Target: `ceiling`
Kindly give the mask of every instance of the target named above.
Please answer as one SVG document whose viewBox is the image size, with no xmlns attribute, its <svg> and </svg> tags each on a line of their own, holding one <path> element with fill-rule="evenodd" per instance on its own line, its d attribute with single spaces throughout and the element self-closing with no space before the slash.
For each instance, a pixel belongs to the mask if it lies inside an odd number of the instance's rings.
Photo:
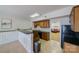
<svg viewBox="0 0 79 59">
<path fill-rule="evenodd" d="M 31 15 L 37 12 L 37 13 L 41 14 L 41 15 L 49 12 L 54 11 L 61 8 L 68 7 L 70 5 L 0 5 L 0 17 L 14 17 L 23 19 L 30 20 L 31 19 L 30 16 Z"/>
</svg>

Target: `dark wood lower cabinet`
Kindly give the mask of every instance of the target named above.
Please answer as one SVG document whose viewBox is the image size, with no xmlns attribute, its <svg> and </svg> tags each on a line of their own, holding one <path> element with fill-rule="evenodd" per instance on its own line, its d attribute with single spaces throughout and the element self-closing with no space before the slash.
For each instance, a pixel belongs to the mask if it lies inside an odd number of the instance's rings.
<svg viewBox="0 0 79 59">
<path fill-rule="evenodd" d="M 42 39 L 48 41 L 49 40 L 49 36 L 50 36 L 49 32 L 42 32 Z"/>
<path fill-rule="evenodd" d="M 40 44 L 38 42 L 40 39 L 38 32 L 39 31 L 33 31 L 33 49 L 34 53 L 36 53 L 40 51 Z M 36 43 L 36 44 L 35 45 L 35 43 Z M 37 45 L 37 46 L 36 47 L 36 45 Z"/>
<path fill-rule="evenodd" d="M 41 48 L 41 43 L 39 43 L 40 39 L 42 39 L 48 41 L 50 38 L 49 38 L 50 37 L 49 32 L 39 32 L 39 31 L 33 31 L 33 50 L 34 52 L 40 52 L 41 49 L 40 48 Z M 36 46 L 37 45 L 37 46 Z M 36 48 L 37 47 L 37 48 Z"/>
<path fill-rule="evenodd" d="M 36 41 L 40 39 L 42 39 L 48 41 L 50 38 L 50 33 L 48 32 L 40 32 L 40 33 L 39 35 L 39 31 L 34 31 L 33 34 L 33 40 Z"/>
</svg>

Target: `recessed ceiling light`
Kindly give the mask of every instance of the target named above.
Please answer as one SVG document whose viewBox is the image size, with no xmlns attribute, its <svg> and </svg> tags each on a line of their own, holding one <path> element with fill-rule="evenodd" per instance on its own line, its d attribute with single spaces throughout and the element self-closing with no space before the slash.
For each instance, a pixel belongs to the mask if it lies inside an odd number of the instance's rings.
<svg viewBox="0 0 79 59">
<path fill-rule="evenodd" d="M 35 13 L 30 16 L 31 17 L 33 18 L 39 16 L 40 14 L 39 13 Z"/>
</svg>

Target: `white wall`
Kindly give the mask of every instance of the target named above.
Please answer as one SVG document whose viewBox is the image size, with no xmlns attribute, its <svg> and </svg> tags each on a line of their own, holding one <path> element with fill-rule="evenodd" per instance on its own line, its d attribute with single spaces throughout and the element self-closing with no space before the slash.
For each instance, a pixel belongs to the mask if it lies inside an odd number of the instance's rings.
<svg viewBox="0 0 79 59">
<path fill-rule="evenodd" d="M 23 29 L 27 29 L 32 27 L 32 22 L 27 20 L 28 19 L 24 19 L 14 18 L 9 17 L 11 18 L 7 17 L 9 18 L 4 17 L 6 18 L 1 17 L 0 20 L 0 31 L 3 30 L 13 30 L 18 28 Z M 12 19 L 12 28 L 8 29 L 2 29 L 1 26 L 1 20 L 4 19 Z"/>
<path fill-rule="evenodd" d="M 31 21 L 29 21 L 26 19 L 14 19 L 13 22 L 14 23 L 13 26 L 15 28 L 27 29 L 32 27 L 32 25 Z"/>
<path fill-rule="evenodd" d="M 70 21 L 69 23 L 70 19 L 68 15 L 67 17 L 63 17 L 54 19 L 50 19 L 51 21 L 51 23 L 58 22 L 61 24 L 59 25 L 70 25 Z"/>
</svg>

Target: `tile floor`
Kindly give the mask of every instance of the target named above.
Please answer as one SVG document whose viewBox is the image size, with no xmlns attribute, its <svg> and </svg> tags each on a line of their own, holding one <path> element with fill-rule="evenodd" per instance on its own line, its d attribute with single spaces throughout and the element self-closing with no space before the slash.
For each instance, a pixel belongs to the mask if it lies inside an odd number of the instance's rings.
<svg viewBox="0 0 79 59">
<path fill-rule="evenodd" d="M 61 53 L 62 51 L 61 47 L 60 46 L 59 42 L 52 40 L 49 41 L 41 40 L 41 49 L 40 53 Z M 26 51 L 19 41 L 18 40 L 7 44 L 1 45 L 0 46 L 0 53 L 26 53 Z"/>
<path fill-rule="evenodd" d="M 54 40 L 47 41 L 43 40 L 41 40 L 41 49 L 40 53 L 62 53 L 63 51 L 60 46 L 60 43 Z"/>
</svg>

